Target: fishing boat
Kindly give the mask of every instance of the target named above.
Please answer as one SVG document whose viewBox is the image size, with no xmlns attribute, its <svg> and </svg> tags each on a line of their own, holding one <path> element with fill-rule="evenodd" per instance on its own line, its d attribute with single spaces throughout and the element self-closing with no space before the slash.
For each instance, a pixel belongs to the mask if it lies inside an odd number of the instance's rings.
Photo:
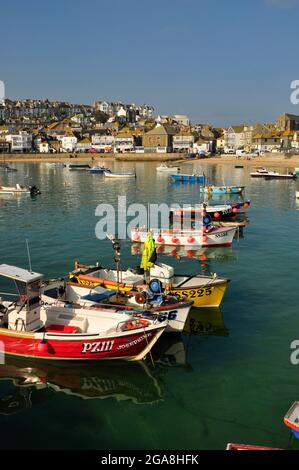
<svg viewBox="0 0 299 470">
<path fill-rule="evenodd" d="M 299 439 L 299 401 L 295 401 L 287 412 L 285 416 L 284 417 L 284 424 L 291 429 L 292 434 L 298 439 Z"/>
<path fill-rule="evenodd" d="M 0 194 L 3 195 L 29 195 L 34 196 L 39 195 L 41 194 L 40 190 L 34 185 L 28 187 L 17 184 L 15 186 L 11 187 L 0 186 Z"/>
<path fill-rule="evenodd" d="M 69 170 L 74 171 L 83 171 L 87 170 L 91 168 L 89 164 L 69 164 L 68 167 Z"/>
<path fill-rule="evenodd" d="M 230 246 L 238 228 L 233 226 L 224 228 L 222 227 L 212 227 L 203 232 L 203 229 L 189 230 L 159 229 L 155 229 L 151 230 L 154 238 L 157 245 L 181 246 L 192 247 L 207 247 L 226 246 Z M 147 237 L 148 230 L 145 228 L 132 228 L 130 236 L 131 241 L 138 243 L 144 243 Z"/>
<path fill-rule="evenodd" d="M 89 171 L 89 172 L 94 174 L 98 173 L 101 174 L 105 171 L 107 171 L 107 168 L 106 168 L 102 166 L 96 166 L 92 167 L 86 170 Z"/>
<path fill-rule="evenodd" d="M 242 165 L 235 165 L 235 168 L 238 169 L 242 169 L 245 167 Z"/>
<path fill-rule="evenodd" d="M 57 360 L 90 361 L 108 359 L 139 360 L 144 358 L 161 335 L 167 326 L 167 322 L 160 322 L 156 319 L 144 319 L 125 314 L 121 317 L 116 311 L 107 312 L 95 307 L 85 308 L 79 305 L 68 305 L 64 302 L 47 302 L 42 299 L 42 285 L 43 275 L 10 265 L 2 264 L 0 268 L 0 276 L 14 281 L 18 291 L 17 300 L 13 301 L 1 301 L 0 308 L 0 341 L 5 354 L 15 356 L 49 360 Z"/>
<path fill-rule="evenodd" d="M 297 200 L 298 198 L 299 200 L 299 191 L 296 191 L 295 195 Z"/>
<path fill-rule="evenodd" d="M 295 173 L 298 177 L 299 175 L 299 167 L 296 167 L 295 169 Z"/>
<path fill-rule="evenodd" d="M 258 178 L 273 179 L 293 179 L 297 178 L 297 177 L 296 173 L 291 172 L 287 174 L 281 174 L 275 171 L 269 171 L 265 168 L 259 168 L 261 169 L 256 169 L 256 171 L 250 173 L 251 178 L 252 177 Z"/>
<path fill-rule="evenodd" d="M 156 262 L 149 270 L 149 281 L 157 279 L 161 282 L 166 294 L 174 295 L 194 301 L 194 307 L 218 307 L 221 303 L 229 284 L 229 279 L 219 277 L 216 275 L 199 275 L 175 274 L 172 267 L 164 263 Z M 117 289 L 121 292 L 143 291 L 148 287 L 145 283 L 144 275 L 140 274 L 140 270 L 136 270 L 128 269 L 117 272 L 117 270 L 108 268 L 91 265 L 86 265 L 75 262 L 75 268 L 70 274 L 70 280 L 82 287 L 96 288 L 98 286 L 102 286 L 108 289 Z"/>
<path fill-rule="evenodd" d="M 59 280 L 50 282 L 44 289 L 42 299 L 48 303 L 55 302 L 59 299 L 65 302 L 69 305 L 80 305 L 85 308 L 95 307 L 101 308 L 102 312 L 109 316 L 112 312 L 119 315 L 119 322 L 125 315 L 125 319 L 131 315 L 134 319 L 137 315 L 142 321 L 155 318 L 160 322 L 168 321 L 165 332 L 179 332 L 183 331 L 190 309 L 193 304 L 193 300 L 188 300 L 184 297 L 182 300 L 177 297 L 165 295 L 158 285 L 157 280 L 153 280 L 148 286 L 141 286 L 142 290 L 133 290 L 129 292 L 108 289 L 100 286 L 94 287 L 74 282 L 75 277 L 69 282 Z M 154 293 L 150 284 L 158 286 Z M 116 289 L 117 283 L 114 286 Z"/>
<path fill-rule="evenodd" d="M 268 447 L 264 446 L 252 445 L 246 444 L 228 443 L 226 447 L 226 450 L 237 451 L 245 451 L 243 450 L 252 451 L 265 451 L 270 450 L 268 451 L 275 450 L 273 451 L 283 450 L 279 448 Z"/>
<path fill-rule="evenodd" d="M 174 174 L 179 172 L 181 168 L 173 166 L 167 166 L 166 164 L 162 164 L 156 168 L 157 173 L 158 172 L 167 173 L 172 173 Z"/>
<path fill-rule="evenodd" d="M 117 172 L 112 172 L 111 170 L 105 169 L 104 174 L 105 177 L 108 178 L 136 178 L 136 173 L 134 172 L 121 173 Z"/>
<path fill-rule="evenodd" d="M 207 223 L 211 221 L 221 221 L 233 218 L 238 214 L 242 212 L 247 210 L 250 206 L 251 202 L 250 200 L 246 200 L 238 203 L 216 204 L 211 205 L 207 204 L 197 204 L 194 206 L 179 208 L 170 208 L 169 217 L 172 224 L 179 218 L 183 218 L 186 222 L 187 219 L 194 220 L 202 220 L 202 215 L 204 211 L 206 213 L 204 217 L 206 217 L 205 222 Z"/>
<path fill-rule="evenodd" d="M 221 186 L 207 185 L 209 186 L 204 186 L 199 188 L 199 191 L 202 192 L 209 194 L 215 194 L 219 195 L 224 194 L 241 194 L 245 190 L 245 186 Z"/>
<path fill-rule="evenodd" d="M 177 174 L 171 174 L 170 177 L 173 182 L 180 182 L 197 183 L 204 184 L 205 182 L 205 177 L 204 175 L 194 174 L 184 174 L 181 173 Z"/>
</svg>

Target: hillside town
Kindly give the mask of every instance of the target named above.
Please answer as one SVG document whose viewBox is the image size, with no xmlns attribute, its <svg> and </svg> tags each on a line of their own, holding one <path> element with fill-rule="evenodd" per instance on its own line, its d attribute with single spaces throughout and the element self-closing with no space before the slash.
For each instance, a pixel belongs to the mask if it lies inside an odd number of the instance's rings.
<svg viewBox="0 0 299 470">
<path fill-rule="evenodd" d="M 31 153 L 50 154 L 75 152 L 80 153 L 180 153 L 207 156 L 213 154 L 243 154 L 273 152 L 299 153 L 299 116 L 286 113 L 278 117 L 275 122 L 232 125 L 226 128 L 221 128 L 205 123 L 191 123 L 187 115 L 154 115 L 154 107 L 147 104 L 140 105 L 118 102 L 96 101 L 91 105 L 73 104 L 66 102 L 28 99 L 22 100 L 5 99 L 0 106 L 0 153 Z"/>
</svg>

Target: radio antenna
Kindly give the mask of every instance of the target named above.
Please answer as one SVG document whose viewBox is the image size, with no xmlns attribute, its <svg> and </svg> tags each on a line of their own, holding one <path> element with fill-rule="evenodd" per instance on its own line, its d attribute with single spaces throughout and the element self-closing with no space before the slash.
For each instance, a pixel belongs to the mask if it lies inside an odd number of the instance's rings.
<svg viewBox="0 0 299 470">
<path fill-rule="evenodd" d="M 32 269 L 31 262 L 30 253 L 28 239 L 26 239 L 27 251 L 28 256 L 29 268 L 29 269 L 32 274 Z"/>
</svg>

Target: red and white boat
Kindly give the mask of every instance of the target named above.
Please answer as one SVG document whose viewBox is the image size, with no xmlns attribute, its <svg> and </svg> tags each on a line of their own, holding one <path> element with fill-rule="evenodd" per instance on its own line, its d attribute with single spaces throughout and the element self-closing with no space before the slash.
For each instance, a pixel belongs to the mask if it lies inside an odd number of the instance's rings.
<svg viewBox="0 0 299 470">
<path fill-rule="evenodd" d="M 204 227 L 201 229 L 192 230 L 156 229 L 152 230 L 156 245 L 181 246 L 197 248 L 204 247 L 231 246 L 235 234 L 237 230 L 236 225 L 231 227 L 213 227 L 209 230 Z M 131 232 L 130 238 L 132 242 L 139 243 L 144 243 L 147 237 L 148 230 L 144 228 L 139 229 L 135 227 Z"/>
<path fill-rule="evenodd" d="M 0 343 L 3 354 L 37 359 L 52 360 L 98 360 L 109 359 L 140 360 L 144 358 L 161 335 L 167 326 L 167 322 L 160 322 L 156 319 L 146 319 L 125 314 L 121 315 L 112 311 L 108 313 L 96 308 L 86 309 L 79 305 L 68 308 L 68 304 L 63 302 L 48 305 L 41 300 L 43 275 L 5 264 L 1 264 L 0 269 L 0 275 L 15 281 L 18 292 L 17 301 L 0 301 Z"/>
<path fill-rule="evenodd" d="M 226 447 L 226 450 L 237 451 L 245 451 L 243 450 L 252 451 L 269 451 L 267 450 L 274 451 L 272 450 L 276 451 L 281 450 L 283 449 L 263 446 L 253 445 L 246 444 L 228 443 Z"/>
</svg>

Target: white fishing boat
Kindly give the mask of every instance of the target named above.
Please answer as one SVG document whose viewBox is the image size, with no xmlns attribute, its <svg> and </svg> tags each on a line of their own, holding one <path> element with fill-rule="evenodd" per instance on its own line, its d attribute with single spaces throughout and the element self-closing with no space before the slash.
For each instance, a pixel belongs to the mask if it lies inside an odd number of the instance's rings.
<svg viewBox="0 0 299 470">
<path fill-rule="evenodd" d="M 159 280 L 162 284 L 165 293 L 178 296 L 183 299 L 185 297 L 194 302 L 194 307 L 214 307 L 219 306 L 228 287 L 229 279 L 218 277 L 216 274 L 212 275 L 203 275 L 199 274 L 190 276 L 189 274 L 175 274 L 173 267 L 163 263 L 157 262 L 149 269 L 148 281 Z M 135 291 L 143 291 L 148 288 L 143 275 L 139 270 L 133 269 L 121 270 L 106 268 L 98 266 L 86 265 L 80 264 L 76 261 L 74 270 L 70 273 L 69 278 L 73 283 L 83 287 L 94 288 L 101 286 L 108 289 L 107 294 L 116 290 L 120 292 L 131 293 Z"/>
<path fill-rule="evenodd" d="M 17 184 L 15 186 L 11 187 L 0 186 L 0 194 L 3 195 L 29 195 L 33 196 L 41 194 L 40 190 L 34 185 L 28 187 Z"/>
<path fill-rule="evenodd" d="M 299 199 L 299 191 L 296 191 L 296 195 L 295 193 L 296 196 L 296 199 Z"/>
<path fill-rule="evenodd" d="M 114 172 L 111 171 L 106 169 L 104 172 L 104 176 L 107 178 L 136 178 L 136 173 L 134 172 L 128 172 L 124 173 Z"/>
<path fill-rule="evenodd" d="M 237 226 L 230 227 L 212 227 L 209 229 L 205 228 L 193 230 L 155 229 L 151 230 L 152 233 L 155 240 L 155 245 L 181 246 L 190 247 L 199 247 L 230 246 L 237 231 Z M 132 242 L 138 243 L 142 243 L 146 242 L 148 230 L 145 228 L 135 228 L 131 230 L 130 238 Z"/>
<path fill-rule="evenodd" d="M 169 173 L 174 174 L 179 172 L 181 168 L 173 166 L 167 166 L 166 164 L 162 164 L 156 168 L 157 173 L 158 172 Z"/>
<path fill-rule="evenodd" d="M 57 299 L 62 300 L 70 305 L 79 305 L 85 308 L 99 308 L 102 312 L 106 312 L 108 317 L 111 312 L 120 314 L 119 321 L 125 316 L 126 320 L 129 315 L 135 317 L 156 319 L 160 322 L 168 321 L 166 328 L 166 332 L 182 332 L 190 310 L 194 300 L 180 299 L 159 292 L 155 293 L 144 287 L 143 291 L 119 292 L 99 286 L 93 287 L 71 282 L 66 283 L 63 281 L 53 281 L 44 290 L 42 299 L 49 304 L 57 302 Z"/>
<path fill-rule="evenodd" d="M 286 174 L 282 174 L 275 171 L 270 171 L 265 168 L 260 168 L 250 173 L 251 178 L 252 177 L 258 178 L 273 179 L 293 179 L 297 178 L 297 177 L 296 173 L 292 172 Z"/>
</svg>

